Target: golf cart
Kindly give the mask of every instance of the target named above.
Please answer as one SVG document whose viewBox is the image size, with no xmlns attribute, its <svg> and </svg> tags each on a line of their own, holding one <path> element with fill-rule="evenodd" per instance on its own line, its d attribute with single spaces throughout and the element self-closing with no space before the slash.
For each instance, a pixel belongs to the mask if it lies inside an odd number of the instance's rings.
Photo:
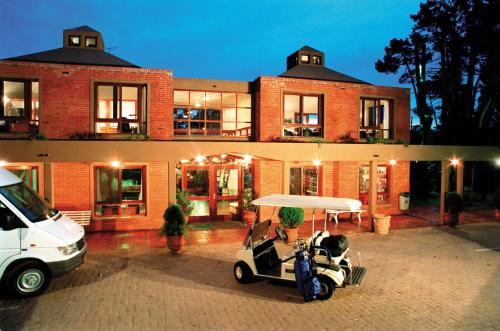
<svg viewBox="0 0 500 331">
<path fill-rule="evenodd" d="M 326 218 L 325 218 L 323 231 L 315 231 L 315 210 L 345 210 L 359 208 L 358 200 L 323 197 L 285 195 L 270 195 L 256 199 L 251 203 L 258 207 L 263 206 L 272 206 L 276 208 L 283 207 L 295 207 L 312 209 L 313 213 L 312 220 L 312 236 L 305 241 L 300 238 L 294 245 L 295 250 L 280 257 L 276 249 L 275 240 L 287 240 L 287 233 L 279 226 L 275 227 L 276 236 L 271 237 L 271 219 L 260 222 L 255 219 L 245 238 L 242 249 L 237 252 L 237 261 L 234 266 L 234 277 L 240 283 L 249 283 L 255 279 L 264 279 L 296 282 L 296 273 L 295 268 L 297 252 L 305 253 L 307 259 L 312 261 L 312 272 L 319 282 L 319 292 L 316 296 L 317 299 L 324 300 L 328 299 L 333 295 L 336 288 L 348 285 L 360 285 L 366 271 L 364 267 L 357 266 L 353 267 L 347 254 L 349 249 L 346 236 L 330 236 L 326 229 Z"/>
</svg>

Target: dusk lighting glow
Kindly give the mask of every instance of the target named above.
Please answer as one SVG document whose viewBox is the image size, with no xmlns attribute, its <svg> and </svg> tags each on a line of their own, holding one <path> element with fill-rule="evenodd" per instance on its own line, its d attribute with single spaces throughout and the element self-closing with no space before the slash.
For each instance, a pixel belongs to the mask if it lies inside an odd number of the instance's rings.
<svg viewBox="0 0 500 331">
<path fill-rule="evenodd" d="M 247 163 L 251 162 L 252 158 L 252 156 L 247 154 L 246 153 L 243 157 L 244 162 Z"/>
<path fill-rule="evenodd" d="M 316 166 L 320 166 L 321 164 L 321 160 L 317 159 L 313 160 L 313 165 Z"/>
<path fill-rule="evenodd" d="M 0 166 L 3 167 L 7 165 L 7 162 L 3 160 L 0 160 Z"/>
<path fill-rule="evenodd" d="M 202 163 L 205 159 L 205 157 L 201 155 L 197 155 L 195 158 L 195 161 L 199 163 Z"/>
<path fill-rule="evenodd" d="M 500 166 L 500 158 L 499 158 L 495 160 L 495 162 L 496 166 Z"/>
<path fill-rule="evenodd" d="M 393 166 L 397 164 L 397 161 L 393 159 L 392 158 L 389 162 L 389 164 Z"/>
<path fill-rule="evenodd" d="M 450 163 L 452 166 L 456 166 L 459 165 L 460 161 L 458 159 L 454 158 L 450 161 Z"/>
<path fill-rule="evenodd" d="M 111 161 L 111 165 L 116 168 L 120 166 L 120 162 L 115 160 L 116 161 Z"/>
</svg>

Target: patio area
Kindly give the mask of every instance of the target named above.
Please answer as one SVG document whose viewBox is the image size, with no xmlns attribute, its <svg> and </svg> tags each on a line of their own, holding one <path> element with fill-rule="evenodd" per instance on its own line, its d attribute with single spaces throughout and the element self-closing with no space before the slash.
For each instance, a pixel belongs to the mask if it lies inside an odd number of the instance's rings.
<svg viewBox="0 0 500 331">
<path fill-rule="evenodd" d="M 106 250 L 124 250 L 154 247 L 166 247 L 166 239 L 158 236 L 158 231 L 153 230 L 145 231 L 111 232 L 90 233 L 86 235 L 89 249 Z M 219 244 L 242 243 L 247 231 L 243 224 L 234 221 L 232 226 L 219 226 L 215 223 L 194 223 L 189 225 L 189 231 L 186 237 L 187 245 Z M 443 226 L 439 221 L 439 207 L 413 207 L 408 214 L 400 215 L 393 215 L 391 219 L 391 231 L 434 226 Z M 327 222 L 327 230 L 332 234 L 357 234 L 371 231 L 368 218 L 363 217 L 361 223 L 355 221 L 351 222 L 348 218 L 340 218 L 338 225 L 331 221 Z M 474 209 L 470 208 L 461 214 L 459 224 L 466 224 L 490 222 L 495 221 L 494 209 Z M 312 230 L 312 222 L 306 221 L 299 229 L 299 237 L 310 237 Z M 323 220 L 318 220 L 315 230 L 323 230 Z"/>
</svg>

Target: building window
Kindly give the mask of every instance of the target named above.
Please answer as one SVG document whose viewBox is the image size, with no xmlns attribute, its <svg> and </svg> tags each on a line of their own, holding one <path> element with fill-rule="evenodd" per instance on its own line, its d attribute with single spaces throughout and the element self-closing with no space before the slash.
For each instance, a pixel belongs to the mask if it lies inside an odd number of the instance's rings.
<svg viewBox="0 0 500 331">
<path fill-rule="evenodd" d="M 86 37 L 85 40 L 85 47 L 93 47 L 93 48 L 97 47 L 97 38 L 95 37 Z"/>
<path fill-rule="evenodd" d="M 386 165 L 377 165 L 377 203 L 384 204 L 390 203 L 390 168 Z M 369 184 L 369 166 L 361 166 L 359 174 L 359 198 L 363 204 L 368 204 Z"/>
<path fill-rule="evenodd" d="M 312 58 L 312 63 L 317 65 L 321 65 L 321 57 L 319 56 L 313 55 Z"/>
<path fill-rule="evenodd" d="M 302 136 L 307 137 L 309 136 L 318 137 L 322 136 L 321 113 L 321 97 L 317 95 L 284 94 L 284 119 L 283 136 Z"/>
<path fill-rule="evenodd" d="M 0 132 L 28 132 L 37 133 L 38 131 L 40 109 L 39 96 L 39 82 L 34 80 L 8 79 L 0 79 L 0 93 L 1 97 L 0 108 Z"/>
<path fill-rule="evenodd" d="M 146 133 L 147 89 L 146 85 L 138 85 L 107 83 L 96 83 L 95 88 L 96 101 L 95 108 L 95 133 L 116 133 L 133 134 Z"/>
<path fill-rule="evenodd" d="M 241 93 L 221 92 L 187 91 L 176 90 L 174 93 L 174 135 L 181 135 L 225 136 L 239 136 L 246 137 L 251 136 L 251 128 L 252 108 L 251 94 Z"/>
<path fill-rule="evenodd" d="M 39 172 L 38 167 L 34 166 L 6 166 L 5 168 L 11 172 L 22 180 L 34 190 L 34 191 L 39 192 Z"/>
<path fill-rule="evenodd" d="M 299 166 L 297 167 L 290 167 L 290 178 L 289 195 L 297 195 L 320 196 L 320 167 L 315 167 Z"/>
<path fill-rule="evenodd" d="M 145 167 L 127 167 L 119 168 L 102 166 L 95 168 L 95 214 L 98 216 L 120 216 L 145 215 L 146 211 L 146 203 L 145 194 L 146 190 L 145 179 Z"/>
<path fill-rule="evenodd" d="M 393 139 L 393 101 L 386 99 L 362 98 L 360 104 L 360 139 L 367 140 L 371 138 L 376 138 Z"/>
<path fill-rule="evenodd" d="M 302 63 L 310 64 L 308 63 L 310 63 L 310 59 L 309 55 L 302 55 L 300 56 L 301 62 Z"/>
<path fill-rule="evenodd" d="M 68 46 L 80 46 L 80 36 L 77 36 L 72 35 L 68 36 Z"/>
</svg>

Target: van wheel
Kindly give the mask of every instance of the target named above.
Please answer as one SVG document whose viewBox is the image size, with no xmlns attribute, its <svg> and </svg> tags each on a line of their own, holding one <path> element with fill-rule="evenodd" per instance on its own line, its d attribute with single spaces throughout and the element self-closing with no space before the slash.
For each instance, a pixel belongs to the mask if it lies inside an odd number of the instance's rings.
<svg viewBox="0 0 500 331">
<path fill-rule="evenodd" d="M 240 283 L 244 284 L 249 283 L 253 280 L 253 273 L 249 266 L 244 262 L 242 261 L 238 261 L 234 266 L 234 276 L 236 280 Z"/>
<path fill-rule="evenodd" d="M 35 296 L 43 292 L 49 285 L 51 280 L 51 276 L 44 265 L 35 261 L 27 261 L 14 266 L 10 271 L 7 280 L 7 285 L 14 296 L 25 298 Z"/>
<path fill-rule="evenodd" d="M 326 300 L 328 299 L 334 294 L 335 290 L 335 284 L 333 280 L 325 276 L 318 276 L 318 280 L 320 284 L 320 291 L 317 297 L 320 300 Z"/>
</svg>

